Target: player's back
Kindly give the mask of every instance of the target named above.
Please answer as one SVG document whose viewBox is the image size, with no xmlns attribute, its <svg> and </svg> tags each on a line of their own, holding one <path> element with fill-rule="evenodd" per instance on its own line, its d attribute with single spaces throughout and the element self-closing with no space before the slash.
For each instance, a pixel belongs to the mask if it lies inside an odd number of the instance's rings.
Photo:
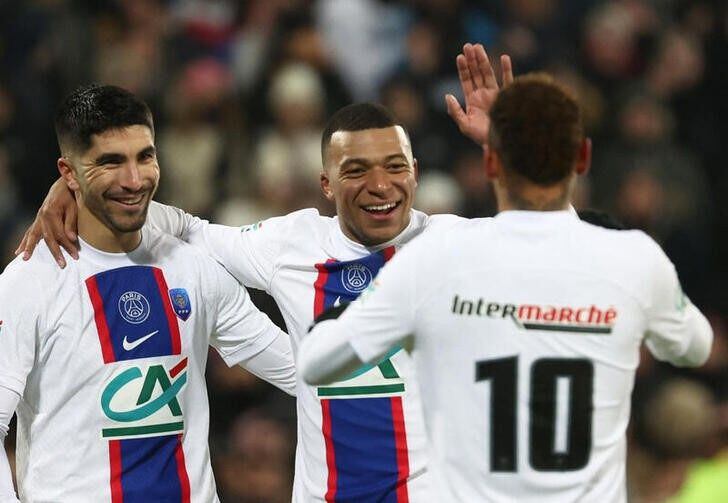
<svg viewBox="0 0 728 503">
<path fill-rule="evenodd" d="M 425 257 L 417 270 L 438 270 L 428 281 L 421 279 L 414 353 L 433 450 L 432 470 L 444 492 L 442 501 L 624 501 L 625 432 L 629 418 L 630 395 L 650 305 L 650 287 L 660 249 L 641 232 L 604 230 L 581 222 L 570 212 L 513 212 L 502 213 L 497 218 L 470 221 L 442 234 L 420 238 L 434 240 L 432 244 L 419 243 Z"/>
</svg>

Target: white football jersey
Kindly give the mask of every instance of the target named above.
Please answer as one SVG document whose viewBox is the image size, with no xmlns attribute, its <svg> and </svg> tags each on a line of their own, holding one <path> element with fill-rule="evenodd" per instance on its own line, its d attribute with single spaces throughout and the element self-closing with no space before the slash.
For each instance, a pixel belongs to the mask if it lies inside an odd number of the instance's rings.
<svg viewBox="0 0 728 503">
<path fill-rule="evenodd" d="M 312 335 L 344 335 L 362 361 L 370 361 L 404 339 L 411 343 L 432 447 L 430 468 L 440 495 L 430 501 L 457 502 L 625 502 L 625 434 L 630 414 L 630 398 L 642 340 L 659 359 L 680 360 L 694 340 L 703 340 L 708 348 L 711 334 L 707 321 L 682 293 L 675 270 L 658 245 L 642 232 L 609 230 L 583 223 L 571 211 L 541 212 L 507 211 L 494 218 L 460 222 L 447 231 L 427 233 L 405 247 L 379 275 L 372 287 L 337 320 L 320 323 Z"/>
<path fill-rule="evenodd" d="M 314 387 L 297 380 L 298 439 L 293 496 L 295 502 L 325 501 L 390 502 L 432 502 L 426 471 L 426 435 L 411 359 L 400 347 L 394 347 L 377 365 L 364 367 L 345 380 L 328 386 Z M 316 210 L 307 209 L 240 228 L 209 224 L 174 208 L 153 204 L 150 211 L 150 222 L 204 248 L 244 285 L 266 291 L 275 299 L 285 320 L 295 353 L 315 318 L 327 308 L 353 300 L 365 289 L 396 250 L 425 229 L 462 220 L 452 215 L 429 216 L 413 210 L 408 227 L 395 239 L 376 248 L 368 248 L 347 238 L 342 232 L 337 218 L 323 217 Z"/>
<path fill-rule="evenodd" d="M 0 277 L 0 385 L 23 396 L 17 407 L 17 476 L 20 500 L 38 502 L 218 502 L 208 448 L 209 409 L 204 376 L 209 344 L 216 348 L 228 365 L 237 364 L 263 351 L 281 332 L 255 308 L 243 288 L 215 262 L 194 247 L 145 226 L 141 245 L 129 254 L 104 253 L 81 242 L 80 258 L 61 270 L 43 244 L 28 262 L 16 258 Z"/>
</svg>

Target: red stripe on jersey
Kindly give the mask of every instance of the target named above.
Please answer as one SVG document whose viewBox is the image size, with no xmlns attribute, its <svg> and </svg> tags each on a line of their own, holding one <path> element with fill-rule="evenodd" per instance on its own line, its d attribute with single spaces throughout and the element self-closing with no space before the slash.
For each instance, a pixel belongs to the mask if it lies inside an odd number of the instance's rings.
<svg viewBox="0 0 728 503">
<path fill-rule="evenodd" d="M 92 276 L 86 280 L 86 284 L 92 304 L 94 312 L 94 318 L 101 346 L 103 359 L 105 364 L 111 363 L 116 361 L 113 348 L 109 329 L 104 309 L 103 300 L 99 292 L 96 277 Z"/>
<path fill-rule="evenodd" d="M 326 451 L 326 459 L 328 471 L 327 490 L 324 501 L 331 502 L 335 501 L 337 485 L 337 473 L 335 461 L 334 444 L 333 445 L 332 429 L 329 400 L 321 400 L 322 412 L 322 428 L 325 441 Z"/>
<path fill-rule="evenodd" d="M 175 452 L 175 457 L 177 465 L 177 469 L 181 491 L 181 503 L 190 503 L 190 484 L 188 474 L 186 469 L 185 460 L 182 443 L 182 433 L 177 436 L 178 440 Z"/>
<path fill-rule="evenodd" d="M 122 477 L 121 445 L 119 440 L 109 440 L 110 479 L 111 501 L 113 503 L 123 503 L 123 494 L 121 477 Z"/>
<path fill-rule="evenodd" d="M 394 430 L 398 472 L 397 503 L 408 503 L 408 494 L 407 481 L 410 473 L 409 469 L 408 450 L 405 422 L 403 410 L 402 397 L 391 397 L 392 417 Z"/>
<path fill-rule="evenodd" d="M 323 263 L 321 263 L 314 265 L 318 271 L 318 276 L 314 284 L 315 291 L 314 308 L 314 314 L 313 312 L 314 319 L 324 312 L 325 305 L 325 292 L 324 287 L 328 279 L 329 272 L 328 271 Z M 335 262 L 331 259 L 328 259 L 326 263 Z"/>
<path fill-rule="evenodd" d="M 188 358 L 186 356 L 184 359 L 172 368 L 169 372 L 171 377 L 173 378 L 177 376 L 180 372 L 186 368 L 188 362 Z"/>
<path fill-rule="evenodd" d="M 394 246 L 389 246 L 391 247 L 384 248 L 382 251 L 384 258 L 385 262 L 389 261 L 395 253 L 396 250 Z"/>
<path fill-rule="evenodd" d="M 161 269 L 157 268 L 152 268 L 159 290 L 170 330 L 172 354 L 181 354 L 181 341 L 179 329 L 176 316 L 173 309 L 169 295 L 169 289 Z"/>
</svg>

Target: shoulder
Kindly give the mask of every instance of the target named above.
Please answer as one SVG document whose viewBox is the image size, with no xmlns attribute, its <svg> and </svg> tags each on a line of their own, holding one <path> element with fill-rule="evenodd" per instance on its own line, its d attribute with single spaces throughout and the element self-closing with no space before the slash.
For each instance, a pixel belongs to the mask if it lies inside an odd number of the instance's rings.
<svg viewBox="0 0 728 503">
<path fill-rule="evenodd" d="M 15 305 L 31 303 L 36 304 L 42 299 L 46 298 L 49 285 L 56 285 L 63 272 L 52 257 L 44 243 L 37 247 L 32 257 L 27 261 L 23 261 L 21 257 L 16 257 L 5 269 L 0 276 L 0 296 L 2 296 L 2 302 L 10 302 Z M 67 258 L 68 263 L 73 259 Z"/>
<path fill-rule="evenodd" d="M 144 230 L 147 232 L 147 251 L 151 254 L 148 259 L 150 263 L 159 263 L 170 262 L 182 264 L 186 267 L 190 267 L 194 268 L 195 264 L 216 263 L 204 249 L 198 247 L 190 244 L 175 236 L 164 233 L 155 228 L 149 228 Z"/>
<path fill-rule="evenodd" d="M 620 230 L 606 228 L 579 221 L 576 245 L 587 252 L 593 262 L 584 266 L 592 266 L 592 271 L 601 270 L 603 274 L 608 275 L 611 279 L 640 290 L 653 281 L 658 277 L 674 274 L 674 266 L 661 247 L 654 239 L 644 232 L 639 230 Z"/>
<path fill-rule="evenodd" d="M 468 219 L 452 214 L 441 214 L 427 215 L 418 211 L 413 212 L 414 217 L 420 220 L 424 231 L 428 232 L 435 229 L 439 229 L 448 228 L 461 222 L 469 220 Z"/>
<path fill-rule="evenodd" d="M 41 241 L 36 248 L 33 254 L 29 260 L 25 261 L 19 256 L 10 262 L 2 273 L 2 277 L 7 278 L 45 278 L 46 280 L 55 278 L 61 275 L 62 271 L 51 254 L 45 242 Z M 74 263 L 72 258 L 66 256 L 67 263 Z"/>
<path fill-rule="evenodd" d="M 331 217 L 322 216 L 317 209 L 311 208 L 298 210 L 282 216 L 272 217 L 241 228 L 241 232 L 252 232 L 264 234 L 269 234 L 273 233 L 283 238 L 290 238 L 288 234 L 293 233 L 294 237 L 300 234 L 309 234 L 313 231 L 323 231 L 329 228 L 333 220 Z"/>
<path fill-rule="evenodd" d="M 635 259 L 648 259 L 658 254 L 663 254 L 662 250 L 658 243 L 647 234 L 640 230 L 630 230 L 610 228 L 582 221 L 578 221 L 577 225 L 579 230 L 584 239 L 588 239 L 593 244 L 601 244 L 605 246 L 608 253 L 616 253 L 619 255 L 631 255 Z M 640 257 L 635 254 L 645 254 L 645 256 Z"/>
</svg>

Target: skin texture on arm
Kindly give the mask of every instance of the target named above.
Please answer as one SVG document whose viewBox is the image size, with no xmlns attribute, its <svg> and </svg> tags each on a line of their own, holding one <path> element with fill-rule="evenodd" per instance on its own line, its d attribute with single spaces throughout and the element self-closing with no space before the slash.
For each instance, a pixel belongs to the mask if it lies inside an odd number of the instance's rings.
<svg viewBox="0 0 728 503">
<path fill-rule="evenodd" d="M 32 224 L 26 231 L 15 253 L 16 255 L 23 254 L 23 260 L 27 260 L 31 257 L 36 246 L 40 239 L 44 239 L 57 263 L 62 269 L 67 264 L 61 249 L 66 250 L 74 259 L 78 259 L 78 243 L 77 239 L 78 217 L 78 208 L 73 194 L 69 189 L 63 178 L 59 178 L 51 187 Z"/>
</svg>

